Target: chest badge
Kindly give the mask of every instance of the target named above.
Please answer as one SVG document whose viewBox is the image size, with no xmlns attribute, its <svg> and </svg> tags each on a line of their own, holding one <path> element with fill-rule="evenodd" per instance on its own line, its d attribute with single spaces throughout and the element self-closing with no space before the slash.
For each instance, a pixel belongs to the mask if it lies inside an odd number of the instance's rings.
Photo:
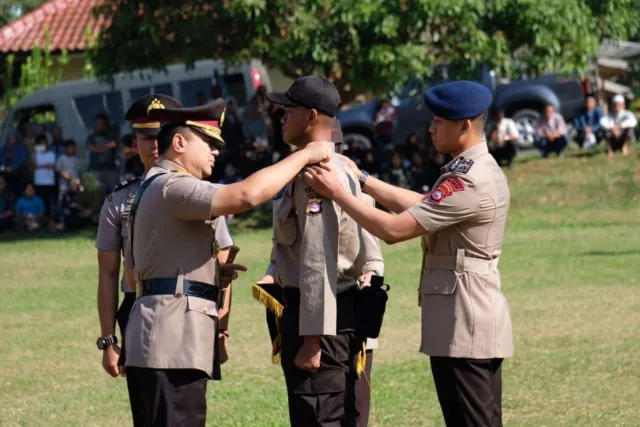
<svg viewBox="0 0 640 427">
<path fill-rule="evenodd" d="M 318 198 L 310 198 L 308 201 L 306 209 L 306 214 L 310 216 L 313 216 L 318 215 L 322 213 L 322 200 Z"/>
</svg>

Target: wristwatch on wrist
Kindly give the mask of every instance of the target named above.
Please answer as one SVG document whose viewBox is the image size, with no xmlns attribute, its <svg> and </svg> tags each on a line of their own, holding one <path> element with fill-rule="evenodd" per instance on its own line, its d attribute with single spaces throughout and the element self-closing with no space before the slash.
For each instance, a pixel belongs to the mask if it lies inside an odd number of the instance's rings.
<svg viewBox="0 0 640 427">
<path fill-rule="evenodd" d="M 117 337 L 113 336 L 110 336 L 106 337 L 102 337 L 98 338 L 97 343 L 96 343 L 99 350 L 104 350 L 110 346 L 114 344 L 117 344 Z"/>
<path fill-rule="evenodd" d="M 366 181 L 369 176 L 369 174 L 368 172 L 363 170 L 361 175 L 359 179 L 360 185 L 363 187 Z"/>
</svg>

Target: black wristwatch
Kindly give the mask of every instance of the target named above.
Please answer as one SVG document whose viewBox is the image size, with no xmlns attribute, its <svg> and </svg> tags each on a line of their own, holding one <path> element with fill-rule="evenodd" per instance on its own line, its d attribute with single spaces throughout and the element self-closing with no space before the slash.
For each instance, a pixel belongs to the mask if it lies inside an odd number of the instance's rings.
<svg viewBox="0 0 640 427">
<path fill-rule="evenodd" d="M 97 343 L 96 343 L 99 350 L 104 350 L 110 346 L 110 345 L 117 344 L 117 337 L 113 336 L 110 336 L 106 337 L 102 337 L 98 338 Z"/>
<path fill-rule="evenodd" d="M 369 173 L 363 170 L 360 179 L 359 177 L 359 181 L 362 188 L 364 186 L 366 181 L 369 176 Z"/>
</svg>

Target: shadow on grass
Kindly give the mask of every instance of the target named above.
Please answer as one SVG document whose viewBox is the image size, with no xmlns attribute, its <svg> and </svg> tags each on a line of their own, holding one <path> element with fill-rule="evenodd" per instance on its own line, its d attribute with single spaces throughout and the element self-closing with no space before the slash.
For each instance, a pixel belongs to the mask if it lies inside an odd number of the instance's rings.
<svg viewBox="0 0 640 427">
<path fill-rule="evenodd" d="M 71 232 L 52 232 L 45 228 L 32 232 L 28 232 L 8 231 L 0 234 L 0 242 L 15 242 L 34 241 L 57 240 L 61 240 L 80 237 L 84 237 L 93 240 L 95 240 L 97 232 L 97 226 L 92 226 L 83 229 Z"/>
<path fill-rule="evenodd" d="M 640 254 L 640 249 L 635 249 L 633 250 L 616 250 L 596 251 L 592 251 L 586 252 L 581 255 L 585 256 L 614 256 L 635 255 Z"/>
</svg>

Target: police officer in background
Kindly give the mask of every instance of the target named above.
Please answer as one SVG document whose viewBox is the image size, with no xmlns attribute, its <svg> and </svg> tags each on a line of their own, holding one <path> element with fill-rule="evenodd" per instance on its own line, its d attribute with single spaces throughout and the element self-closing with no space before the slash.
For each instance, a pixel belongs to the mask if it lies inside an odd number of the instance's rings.
<svg viewBox="0 0 640 427">
<path fill-rule="evenodd" d="M 274 217 L 273 279 L 282 287 L 284 306 L 279 325 L 281 340 L 281 362 L 287 387 L 291 426 L 304 426 L 355 425 L 354 389 L 355 377 L 353 368 L 356 354 L 363 348 L 356 331 L 356 306 L 358 294 L 358 277 L 377 269 L 361 257 L 362 229 L 343 211 L 311 189 L 300 174 L 289 182 L 274 199 L 273 213 Z M 322 77 L 308 76 L 296 79 L 286 93 L 267 93 L 267 99 L 286 108 L 283 124 L 284 141 L 302 150 L 313 140 L 327 140 L 331 138 L 334 119 L 339 110 L 340 96 L 334 85 Z M 358 198 L 360 191 L 355 176 L 334 153 L 331 162 L 338 172 L 341 185 Z"/>
<path fill-rule="evenodd" d="M 474 82 L 458 81 L 432 87 L 425 93 L 425 102 L 435 116 L 430 127 L 430 133 L 438 152 L 452 154 L 453 160 L 443 168 L 443 173 L 430 193 L 426 196 L 389 185 L 358 171 L 364 190 L 397 216 L 365 205 L 341 186 L 339 175 L 326 165 L 309 167 L 305 175 L 307 182 L 319 193 L 332 199 L 368 231 L 391 244 L 427 234 L 429 240 L 420 287 L 420 302 L 422 309 L 422 335 L 421 352 L 431 356 L 431 368 L 440 404 L 447 426 L 502 426 L 502 394 L 501 367 L 503 359 L 513 355 L 513 337 L 508 303 L 502 292 L 498 267 L 510 198 L 506 177 L 488 151 L 483 135 L 486 113 L 492 101 L 492 94 L 488 89 Z"/>
<path fill-rule="evenodd" d="M 246 270 L 243 266 L 218 263 L 219 246 L 210 224 L 211 218 L 243 212 L 267 202 L 306 165 L 323 161 L 330 156 L 331 144 L 319 141 L 275 165 L 257 172 L 241 182 L 226 186 L 215 184 L 202 180 L 211 174 L 219 148 L 223 143 L 220 129 L 224 121 L 224 101 L 220 99 L 205 106 L 188 109 L 163 107 L 151 110 L 150 117 L 164 123 L 158 137 L 159 163 L 146 174 L 136 197 L 128 223 L 131 248 L 126 259 L 126 268 L 132 268 L 139 294 L 131 312 L 126 334 L 126 366 L 131 394 L 137 397 L 149 426 L 204 426 L 206 417 L 206 388 L 208 379 L 220 379 L 220 346 L 219 311 L 222 305 L 221 289 L 236 276 L 236 270 Z"/>
</svg>

